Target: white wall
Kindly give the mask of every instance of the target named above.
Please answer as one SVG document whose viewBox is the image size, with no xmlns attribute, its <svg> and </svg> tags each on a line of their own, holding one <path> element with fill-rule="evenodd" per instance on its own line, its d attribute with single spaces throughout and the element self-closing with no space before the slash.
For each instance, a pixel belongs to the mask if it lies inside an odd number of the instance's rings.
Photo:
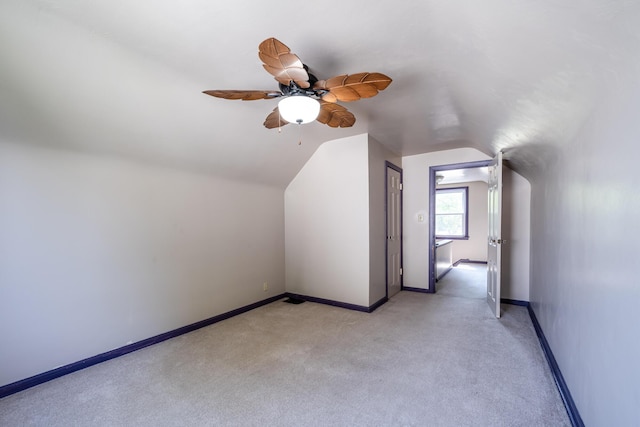
<svg viewBox="0 0 640 427">
<path fill-rule="evenodd" d="M 428 289 L 429 235 L 429 167 L 434 166 L 488 160 L 490 157 L 472 148 L 463 148 L 403 157 L 404 183 L 404 233 L 403 237 L 404 261 L 404 286 Z M 514 217 L 508 221 L 519 228 L 515 233 L 518 237 L 518 245 L 504 245 L 503 254 L 507 253 L 509 270 L 503 279 L 502 288 L 502 297 L 527 301 L 529 293 L 529 248 L 527 231 L 529 227 L 529 182 L 514 172 L 504 172 L 510 176 L 509 186 L 503 189 L 503 194 L 508 193 L 509 204 L 503 204 L 504 216 Z M 423 223 L 418 220 L 419 214 L 424 216 Z"/>
<path fill-rule="evenodd" d="M 469 240 L 455 240 L 451 243 L 453 260 L 455 262 L 461 259 L 466 259 L 474 261 L 487 261 L 488 212 L 488 185 L 483 181 L 444 185 L 438 185 L 437 189 L 453 188 L 460 187 L 468 187 L 469 207 L 468 219 L 469 235 Z"/>
<path fill-rule="evenodd" d="M 284 217 L 282 189 L 231 181 L 108 158 L 47 149 L 0 143 L 0 368 L 0 385 L 6 384 L 253 303 L 284 292 Z M 262 292 L 263 281 L 269 281 L 269 292 Z"/>
<path fill-rule="evenodd" d="M 531 229 L 530 219 L 531 213 L 531 185 L 527 180 L 506 166 L 503 169 L 503 212 L 502 235 L 506 241 L 503 245 L 501 298 L 523 301 L 530 301 L 530 261 Z"/>
<path fill-rule="evenodd" d="M 293 293 L 363 306 L 369 306 L 369 196 L 368 135 L 363 134 L 331 141 L 322 144 L 285 190 L 286 290 Z"/>
<path fill-rule="evenodd" d="M 285 191 L 286 287 L 288 292 L 368 307 L 385 297 L 386 292 L 385 253 L 386 238 L 385 231 L 385 161 L 389 160 L 400 167 L 401 159 L 366 134 L 325 142 L 301 170 Z"/>
<path fill-rule="evenodd" d="M 532 184 L 532 210 L 531 303 L 585 424 L 589 426 L 640 426 L 640 334 L 637 329 L 640 324 L 640 276 L 638 270 L 640 247 L 640 175 L 637 168 L 640 155 L 640 83 L 630 67 L 611 68 L 614 79 L 608 79 L 597 108 L 584 124 L 580 132 L 569 140 L 553 146 L 530 145 L 514 150 L 513 157 L 520 160 L 523 167 L 537 158 L 537 163 L 531 165 L 528 177 Z"/>
</svg>

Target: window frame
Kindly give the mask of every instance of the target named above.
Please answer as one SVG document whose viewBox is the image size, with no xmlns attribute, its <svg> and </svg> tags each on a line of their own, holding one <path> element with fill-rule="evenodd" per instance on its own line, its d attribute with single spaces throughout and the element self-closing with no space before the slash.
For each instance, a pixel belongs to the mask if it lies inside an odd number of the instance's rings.
<svg viewBox="0 0 640 427">
<path fill-rule="evenodd" d="M 469 240 L 469 186 L 462 186 L 460 187 L 438 188 L 435 189 L 434 200 L 434 204 L 437 197 L 438 192 L 458 192 L 454 190 L 458 190 L 464 194 L 464 204 L 463 225 L 464 229 L 463 231 L 463 235 L 441 235 L 436 233 L 436 229 L 434 226 L 434 234 L 436 239 L 466 240 Z M 437 224 L 438 213 L 437 212 L 437 204 L 435 204 L 434 209 L 435 220 Z"/>
</svg>

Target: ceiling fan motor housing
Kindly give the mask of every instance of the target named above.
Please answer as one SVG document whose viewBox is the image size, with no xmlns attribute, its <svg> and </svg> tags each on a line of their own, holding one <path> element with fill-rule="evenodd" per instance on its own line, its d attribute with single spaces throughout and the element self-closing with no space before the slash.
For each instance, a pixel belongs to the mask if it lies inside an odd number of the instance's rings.
<svg viewBox="0 0 640 427">
<path fill-rule="evenodd" d="M 314 90 L 313 88 L 315 84 L 318 80 L 313 74 L 309 73 L 309 80 L 310 87 L 306 89 L 302 88 L 298 85 L 292 80 L 290 81 L 289 85 L 285 85 L 279 82 L 279 87 L 284 97 L 288 96 L 301 95 L 311 97 L 315 99 L 319 99 L 327 93 L 328 93 L 328 90 L 321 89 L 319 90 Z M 305 64 L 305 70 L 307 67 Z"/>
</svg>

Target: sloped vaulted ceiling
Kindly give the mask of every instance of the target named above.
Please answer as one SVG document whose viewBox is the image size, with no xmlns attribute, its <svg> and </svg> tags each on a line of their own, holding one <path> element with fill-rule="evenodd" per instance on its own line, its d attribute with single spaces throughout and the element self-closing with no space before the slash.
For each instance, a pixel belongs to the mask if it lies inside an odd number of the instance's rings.
<svg viewBox="0 0 640 427">
<path fill-rule="evenodd" d="M 524 172 L 535 167 L 541 152 L 570 138 L 585 121 L 602 96 L 625 73 L 638 75 L 638 6 L 635 2 L 591 0 L 578 2 L 566 0 L 411 1 L 328 1 L 307 3 L 296 1 L 151 1 L 3 0 L 0 4 L 0 139 L 7 141 L 45 145 L 120 156 L 283 186 L 287 184 L 321 142 L 366 132 L 402 156 L 469 145 L 491 155 L 501 148 L 511 153 L 513 164 Z M 376 97 L 347 105 L 358 118 L 354 128 L 335 129 L 316 123 L 301 127 L 287 126 L 280 132 L 262 127 L 265 116 L 275 107 L 276 100 L 246 102 L 215 99 L 200 93 L 207 89 L 276 89 L 278 83 L 262 69 L 257 53 L 258 43 L 273 36 L 287 44 L 320 78 L 365 71 L 378 71 L 393 77 L 393 83 Z"/>
</svg>

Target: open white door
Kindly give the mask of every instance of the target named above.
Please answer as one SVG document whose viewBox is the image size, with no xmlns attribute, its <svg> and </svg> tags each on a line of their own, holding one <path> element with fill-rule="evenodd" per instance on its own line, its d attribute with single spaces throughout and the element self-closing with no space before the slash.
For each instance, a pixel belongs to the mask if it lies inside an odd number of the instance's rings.
<svg viewBox="0 0 640 427">
<path fill-rule="evenodd" d="M 487 301 L 495 316 L 499 319 L 501 308 L 500 304 L 501 276 L 501 247 L 503 242 L 501 230 L 502 208 L 502 152 L 498 152 L 489 168 L 488 193 L 488 253 L 487 284 Z"/>
<path fill-rule="evenodd" d="M 387 259 L 387 296 L 390 298 L 401 290 L 402 258 L 401 260 L 402 238 L 401 220 L 402 216 L 401 181 L 401 174 L 400 169 L 387 165 L 387 182 L 386 189 L 387 193 L 386 214 L 386 221 L 387 239 L 386 243 Z"/>
</svg>

